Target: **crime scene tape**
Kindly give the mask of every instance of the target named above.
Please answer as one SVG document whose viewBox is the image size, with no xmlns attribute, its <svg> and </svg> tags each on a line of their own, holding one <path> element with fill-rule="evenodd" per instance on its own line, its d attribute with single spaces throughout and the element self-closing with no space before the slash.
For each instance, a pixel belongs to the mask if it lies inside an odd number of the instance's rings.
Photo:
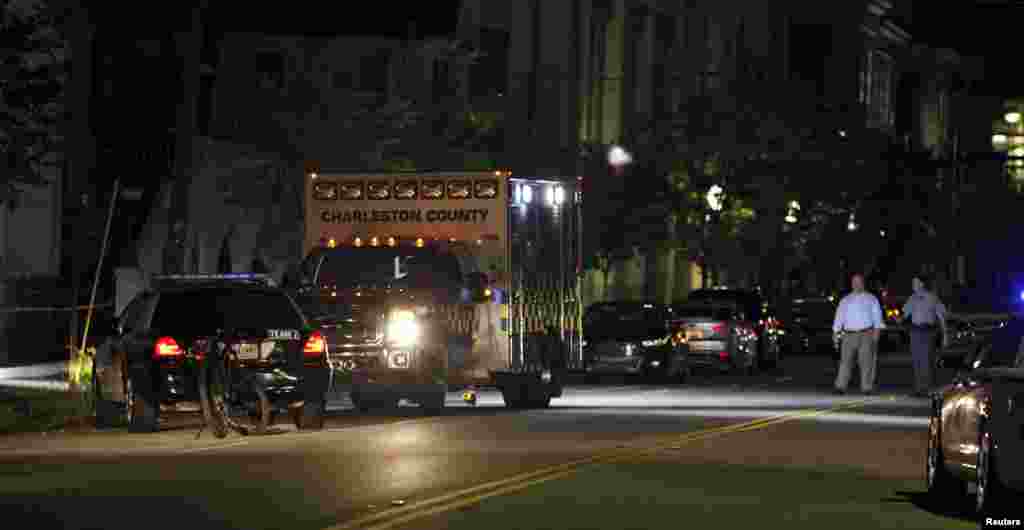
<svg viewBox="0 0 1024 530">
<path fill-rule="evenodd" d="M 55 312 L 81 310 L 87 310 L 91 307 L 95 309 L 115 306 L 113 302 L 109 302 L 109 303 L 89 305 L 85 305 L 69 307 L 22 307 L 0 308 L 0 313 L 34 312 Z"/>
</svg>

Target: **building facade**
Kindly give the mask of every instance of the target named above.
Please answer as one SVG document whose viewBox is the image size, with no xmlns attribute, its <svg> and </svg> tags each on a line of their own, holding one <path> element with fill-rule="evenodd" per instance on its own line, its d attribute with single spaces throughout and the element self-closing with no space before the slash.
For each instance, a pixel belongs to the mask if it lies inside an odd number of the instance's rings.
<svg viewBox="0 0 1024 530">
<path fill-rule="evenodd" d="M 237 33 L 226 35 L 222 41 L 211 115 L 211 135 L 238 142 L 286 151 L 321 168 L 348 169 L 385 169 L 401 136 L 419 131 L 423 144 L 431 142 L 432 111 L 451 95 L 455 68 L 448 56 L 453 54 L 447 39 L 348 37 L 301 37 Z M 443 166 L 443 160 L 426 164 Z M 422 151 L 431 151 L 424 145 Z"/>
<path fill-rule="evenodd" d="M 458 36 L 488 50 L 484 59 L 497 56 L 508 71 L 468 77 L 473 105 L 498 105 L 507 116 L 504 160 L 518 171 L 587 177 L 588 204 L 621 202 L 646 179 L 660 180 L 672 158 L 721 149 L 764 158 L 775 148 L 749 107 L 782 115 L 804 133 L 819 137 L 796 150 L 816 168 L 833 157 L 831 145 L 841 137 L 861 151 L 860 158 L 882 159 L 892 146 L 915 139 L 924 144 L 946 147 L 949 125 L 922 107 L 924 98 L 908 74 L 913 40 L 907 29 L 909 10 L 887 1 L 823 3 L 797 1 L 771 4 L 703 1 L 586 0 L 512 3 L 478 0 L 463 3 Z M 624 251 L 621 266 L 609 266 L 599 275 L 617 277 L 609 291 L 595 297 L 677 299 L 709 278 L 696 271 L 695 252 Z M 794 197 L 781 176 L 752 169 L 753 177 L 734 179 L 732 193 L 756 201 L 775 193 L 779 211 Z M 732 249 L 732 266 L 716 273 L 718 283 L 749 285 L 757 282 L 761 249 Z M 634 171 L 608 171 L 603 155 L 615 145 L 633 154 Z M 595 232 L 621 217 L 621 211 L 602 217 L 607 205 L 588 209 Z M 729 172 L 693 175 L 702 187 L 730 180 Z M 856 178 L 855 170 L 820 172 L 820 180 Z M 774 222 L 769 221 L 763 240 L 781 239 Z M 490 91 L 473 88 L 482 78 L 501 87 Z M 652 190 L 649 202 L 656 217 L 657 196 Z M 706 106 L 702 116 L 693 114 L 693 106 Z M 598 286 L 607 282 L 607 276 L 590 282 Z"/>
</svg>

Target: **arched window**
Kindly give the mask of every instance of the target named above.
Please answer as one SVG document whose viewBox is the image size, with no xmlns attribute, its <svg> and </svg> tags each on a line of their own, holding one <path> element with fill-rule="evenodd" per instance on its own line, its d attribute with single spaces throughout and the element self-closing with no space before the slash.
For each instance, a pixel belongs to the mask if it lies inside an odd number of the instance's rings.
<svg viewBox="0 0 1024 530">
<path fill-rule="evenodd" d="M 234 234 L 234 229 L 232 228 L 223 238 L 218 258 L 217 273 L 221 274 L 232 273 L 232 264 L 230 244 Z"/>
</svg>

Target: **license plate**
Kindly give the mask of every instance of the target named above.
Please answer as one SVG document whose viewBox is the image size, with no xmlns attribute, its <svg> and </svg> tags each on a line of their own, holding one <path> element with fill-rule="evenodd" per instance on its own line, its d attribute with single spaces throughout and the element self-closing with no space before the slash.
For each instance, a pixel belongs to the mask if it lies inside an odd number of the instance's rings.
<svg viewBox="0 0 1024 530">
<path fill-rule="evenodd" d="M 238 352 L 238 358 L 241 360 L 258 360 L 260 357 L 260 349 L 258 344 L 240 344 Z"/>
</svg>

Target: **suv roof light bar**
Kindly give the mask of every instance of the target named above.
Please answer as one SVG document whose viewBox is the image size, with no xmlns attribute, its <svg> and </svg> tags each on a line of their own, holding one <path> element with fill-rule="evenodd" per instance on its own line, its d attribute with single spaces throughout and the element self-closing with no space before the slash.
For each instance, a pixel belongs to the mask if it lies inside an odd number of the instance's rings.
<svg viewBox="0 0 1024 530">
<path fill-rule="evenodd" d="M 269 274 L 253 273 L 226 273 L 224 274 L 182 274 L 158 275 L 153 277 L 154 281 L 180 282 L 199 281 L 252 281 L 268 285 L 275 285 L 273 278 Z"/>
</svg>

